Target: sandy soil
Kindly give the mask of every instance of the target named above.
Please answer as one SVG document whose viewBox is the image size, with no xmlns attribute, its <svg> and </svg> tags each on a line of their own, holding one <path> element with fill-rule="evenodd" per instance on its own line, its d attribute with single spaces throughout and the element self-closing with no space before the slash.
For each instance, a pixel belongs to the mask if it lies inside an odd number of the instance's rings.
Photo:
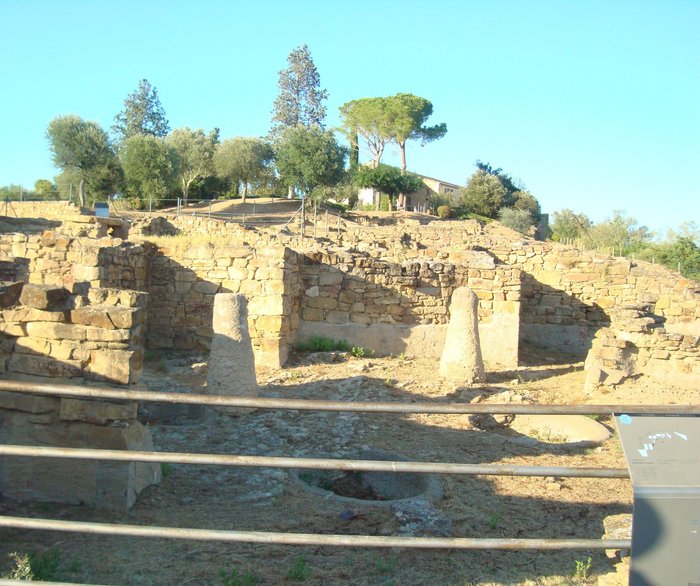
<svg viewBox="0 0 700 586">
<path fill-rule="evenodd" d="M 479 476 L 442 476 L 442 497 L 413 499 L 395 503 L 345 502 L 310 491 L 294 474 L 284 470 L 203 466 L 165 465 L 163 483 L 145 490 L 136 505 L 126 513 L 96 511 L 85 507 L 0 501 L 1 514 L 119 523 L 227 529 L 347 534 L 533 538 L 602 538 L 605 516 L 631 512 L 632 493 L 629 480 L 613 480 Z M 595 584 L 599 576 L 615 570 L 603 551 L 522 552 L 340 548 L 234 544 L 19 531 L 0 529 L 0 576 L 11 567 L 10 552 L 59 552 L 59 567 L 55 580 L 107 584 L 284 584 L 302 580 L 307 584 L 402 584 L 517 585 Z M 520 435 L 504 424 L 481 430 L 469 416 L 352 414 L 285 411 L 256 411 L 235 417 L 197 407 L 151 405 L 143 410 L 158 450 L 208 453 L 348 457 L 367 447 L 421 461 L 566 466 L 625 467 L 623 452 L 615 436 L 598 447 L 585 447 L 546 442 Z M 489 373 L 488 383 L 467 389 L 443 384 L 437 376 L 435 360 L 392 358 L 360 358 L 329 354 L 295 356 L 285 370 L 257 372 L 264 395 L 356 401 L 463 401 L 619 404 L 696 403 L 691 393 L 633 382 L 604 395 L 588 396 L 583 393 L 583 365 L 570 357 L 529 351 L 522 366 L 513 371 Z M 205 357 L 165 356 L 147 365 L 143 383 L 150 389 L 200 392 L 206 380 Z M 587 578 L 573 578 L 577 563 L 591 557 Z M 610 417 L 600 422 L 613 429 Z"/>
</svg>

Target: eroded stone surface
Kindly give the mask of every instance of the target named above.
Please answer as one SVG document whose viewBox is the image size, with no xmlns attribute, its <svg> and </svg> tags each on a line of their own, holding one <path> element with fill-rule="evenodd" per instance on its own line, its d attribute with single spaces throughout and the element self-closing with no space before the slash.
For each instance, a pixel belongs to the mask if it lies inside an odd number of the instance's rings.
<svg viewBox="0 0 700 586">
<path fill-rule="evenodd" d="M 258 391 L 255 370 L 255 362 L 247 322 L 247 302 L 243 295 L 227 293 L 216 294 L 214 303 L 213 320 L 214 335 L 211 346 L 207 383 L 207 392 L 214 395 L 256 396 Z"/>
<path fill-rule="evenodd" d="M 440 362 L 440 375 L 453 381 L 468 384 L 484 380 L 485 376 L 479 338 L 477 310 L 478 304 L 478 296 L 468 288 L 460 287 L 455 290 L 451 298 L 450 311 L 450 318 L 445 339 L 445 343 Z"/>
</svg>

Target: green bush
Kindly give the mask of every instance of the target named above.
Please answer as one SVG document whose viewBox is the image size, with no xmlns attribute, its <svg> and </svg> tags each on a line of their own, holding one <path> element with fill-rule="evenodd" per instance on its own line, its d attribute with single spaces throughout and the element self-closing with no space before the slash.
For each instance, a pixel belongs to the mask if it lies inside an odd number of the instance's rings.
<svg viewBox="0 0 700 586">
<path fill-rule="evenodd" d="M 452 213 L 452 209 L 447 205 L 442 205 L 437 208 L 437 213 L 438 217 L 445 219 L 449 218 L 450 217 Z"/>
<path fill-rule="evenodd" d="M 300 352 L 319 352 L 342 351 L 350 351 L 351 349 L 350 345 L 344 340 L 336 340 L 323 336 L 314 336 L 307 341 L 299 343 L 295 347 L 296 350 Z"/>
</svg>

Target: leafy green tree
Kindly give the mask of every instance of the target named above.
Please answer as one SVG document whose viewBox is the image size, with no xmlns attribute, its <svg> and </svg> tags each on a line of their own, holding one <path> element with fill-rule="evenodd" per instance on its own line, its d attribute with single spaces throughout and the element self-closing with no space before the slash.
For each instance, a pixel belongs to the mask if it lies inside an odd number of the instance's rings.
<svg viewBox="0 0 700 586">
<path fill-rule="evenodd" d="M 120 151 L 119 156 L 125 177 L 125 187 L 124 192 L 127 198 L 138 205 L 136 207 L 143 207 L 149 200 L 157 205 L 166 195 L 177 177 L 177 156 L 174 151 L 163 139 L 148 135 L 134 135 L 125 140 Z"/>
<path fill-rule="evenodd" d="M 527 235 L 533 227 L 533 222 L 532 217 L 529 211 L 524 209 L 508 208 L 501 208 L 498 213 L 499 221 L 504 225 L 516 231 Z"/>
<path fill-rule="evenodd" d="M 345 173 L 344 166 L 347 153 L 347 149 L 339 145 L 336 140 L 333 132 L 323 130 L 317 126 L 308 127 L 298 126 L 285 129 L 274 143 L 275 158 L 278 172 L 286 185 L 292 188 L 296 187 L 308 195 L 316 186 L 333 186 L 341 181 Z"/>
<path fill-rule="evenodd" d="M 357 142 L 357 135 L 362 136 L 365 140 L 372 157 L 371 165 L 376 168 L 380 163 L 386 145 L 394 135 L 392 129 L 393 116 L 386 98 L 362 98 L 347 102 L 339 108 L 345 131 L 350 139 L 351 145 L 353 145 L 353 138 Z"/>
<path fill-rule="evenodd" d="M 0 187 L 0 198 L 2 201 L 11 200 L 19 200 L 26 191 L 23 187 L 17 184 L 11 184 L 9 185 Z"/>
<path fill-rule="evenodd" d="M 514 181 L 510 175 L 506 173 L 500 168 L 494 168 L 488 163 L 484 163 L 478 159 L 475 163 L 477 170 L 480 170 L 499 179 L 499 180 L 507 192 L 504 202 L 508 208 L 512 206 L 512 201 L 510 195 L 522 190 L 522 186 L 516 185 Z"/>
<path fill-rule="evenodd" d="M 393 207 L 399 194 L 406 193 L 410 193 L 419 190 L 423 185 L 422 180 L 417 176 L 409 173 L 405 174 L 398 168 L 388 165 L 381 164 L 377 167 L 362 167 L 358 168 L 355 174 L 355 181 L 358 187 L 371 188 L 388 196 Z"/>
<path fill-rule="evenodd" d="M 625 255 L 636 252 L 649 242 L 653 235 L 646 226 L 639 226 L 634 218 L 627 216 L 625 212 L 620 210 L 615 210 L 612 217 L 594 225 L 589 231 L 590 247 L 598 249 L 610 249 L 614 253 Z"/>
<path fill-rule="evenodd" d="M 427 99 L 406 93 L 399 93 L 387 99 L 387 107 L 390 114 L 392 138 L 399 147 L 401 155 L 401 172 L 406 173 L 406 140 L 420 140 L 424 144 L 443 137 L 447 131 L 446 123 L 439 124 L 432 126 L 425 126 L 425 122 L 433 114 L 433 105 Z"/>
<path fill-rule="evenodd" d="M 91 180 L 95 181 L 100 174 L 104 174 L 106 168 L 115 164 L 116 156 L 111 146 L 106 132 L 95 122 L 85 121 L 78 116 L 68 115 L 55 118 L 50 122 L 46 135 L 49 141 L 53 161 L 56 166 L 65 170 L 72 170 L 76 172 L 78 177 L 78 194 L 80 206 L 85 206 L 86 196 L 86 187 Z"/>
<path fill-rule="evenodd" d="M 274 158 L 274 153 L 270 144 L 262 139 L 254 137 L 239 137 L 226 140 L 217 146 L 214 158 L 214 163 L 217 175 L 240 183 L 242 187 L 241 193 L 243 201 L 247 198 L 249 186 L 258 182 L 268 180 L 271 174 L 271 164 Z"/>
<path fill-rule="evenodd" d="M 147 79 L 142 79 L 134 92 L 128 95 L 124 102 L 124 109 L 115 116 L 115 122 L 111 129 L 120 142 L 135 135 L 149 135 L 157 137 L 165 137 L 169 131 L 169 124 L 163 107 L 158 96 L 157 89 L 150 84 Z"/>
<path fill-rule="evenodd" d="M 590 241 L 590 231 L 592 227 L 592 221 L 584 214 L 575 212 L 569 209 L 562 210 L 553 212 L 553 221 L 551 225 L 552 235 L 552 240 L 560 242 L 577 241 Z"/>
<path fill-rule="evenodd" d="M 530 217 L 531 224 L 535 224 L 540 218 L 541 213 L 540 209 L 540 205 L 537 199 L 530 193 L 524 190 L 518 190 L 512 194 L 513 203 L 512 207 L 517 210 L 526 211 Z"/>
<path fill-rule="evenodd" d="M 328 92 L 320 88 L 320 77 L 307 45 L 304 44 L 290 52 L 287 60 L 289 66 L 279 72 L 278 86 L 279 92 L 273 106 L 272 119 L 272 134 L 276 136 L 285 129 L 300 125 L 308 127 L 315 126 L 322 128 L 326 113 L 324 102 L 328 96 Z"/>
<path fill-rule="evenodd" d="M 462 204 L 467 212 L 491 218 L 496 218 L 499 210 L 505 206 L 507 190 L 496 175 L 491 174 L 479 168 L 470 178 L 465 188 L 461 189 L 461 198 Z"/>
<path fill-rule="evenodd" d="M 34 193 L 36 197 L 41 199 L 46 200 L 58 199 L 58 192 L 56 187 L 50 180 L 44 179 L 38 179 L 34 185 Z"/>
<path fill-rule="evenodd" d="M 214 153 L 219 140 L 219 129 L 217 128 L 207 134 L 201 129 L 193 130 L 186 128 L 176 129 L 166 137 L 166 143 L 176 152 L 178 159 L 178 175 L 182 196 L 185 204 L 187 204 L 189 191 L 195 181 L 214 174 Z"/>
</svg>

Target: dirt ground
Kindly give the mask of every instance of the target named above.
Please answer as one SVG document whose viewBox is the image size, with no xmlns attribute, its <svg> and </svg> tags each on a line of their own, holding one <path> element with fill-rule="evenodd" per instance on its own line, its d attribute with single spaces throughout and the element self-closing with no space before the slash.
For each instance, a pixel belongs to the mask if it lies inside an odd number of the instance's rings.
<svg viewBox="0 0 700 586">
<path fill-rule="evenodd" d="M 166 465 L 162 483 L 145 490 L 134 507 L 126 513 L 96 511 L 86 507 L 49 504 L 26 504 L 0 499 L 0 514 L 129 524 L 304 533 L 525 538 L 602 538 L 605 516 L 631 512 L 632 494 L 630 480 L 442 475 L 442 495 L 378 504 L 372 501 L 345 502 L 310 491 L 296 475 L 286 470 L 182 465 Z M 598 577 L 615 569 L 602 550 L 533 552 L 384 549 L 282 546 L 100 536 L 0 529 L 0 576 L 11 569 L 10 552 L 55 552 L 58 567 L 54 580 L 101 584 L 288 584 L 433 585 L 514 585 L 597 584 Z M 399 415 L 281 411 L 256 411 L 235 417 L 195 406 L 150 405 L 142 407 L 142 417 L 150 426 L 157 451 L 313 457 L 350 457 L 369 447 L 419 461 L 555 466 L 625 467 L 623 452 L 615 436 L 598 447 L 574 446 L 525 437 L 505 425 L 483 430 L 467 415 Z M 635 381 L 606 394 L 587 396 L 583 391 L 583 364 L 572 357 L 528 350 L 516 370 L 489 373 L 485 384 L 465 389 L 439 381 L 435 359 L 379 358 L 329 354 L 298 355 L 282 370 L 258 370 L 263 396 L 310 398 L 350 401 L 485 401 L 497 403 L 687 404 L 697 400 L 694 394 Z M 201 392 L 206 380 L 206 356 L 167 356 L 148 362 L 142 383 L 150 389 Z M 615 430 L 609 416 L 600 422 Z"/>
</svg>

